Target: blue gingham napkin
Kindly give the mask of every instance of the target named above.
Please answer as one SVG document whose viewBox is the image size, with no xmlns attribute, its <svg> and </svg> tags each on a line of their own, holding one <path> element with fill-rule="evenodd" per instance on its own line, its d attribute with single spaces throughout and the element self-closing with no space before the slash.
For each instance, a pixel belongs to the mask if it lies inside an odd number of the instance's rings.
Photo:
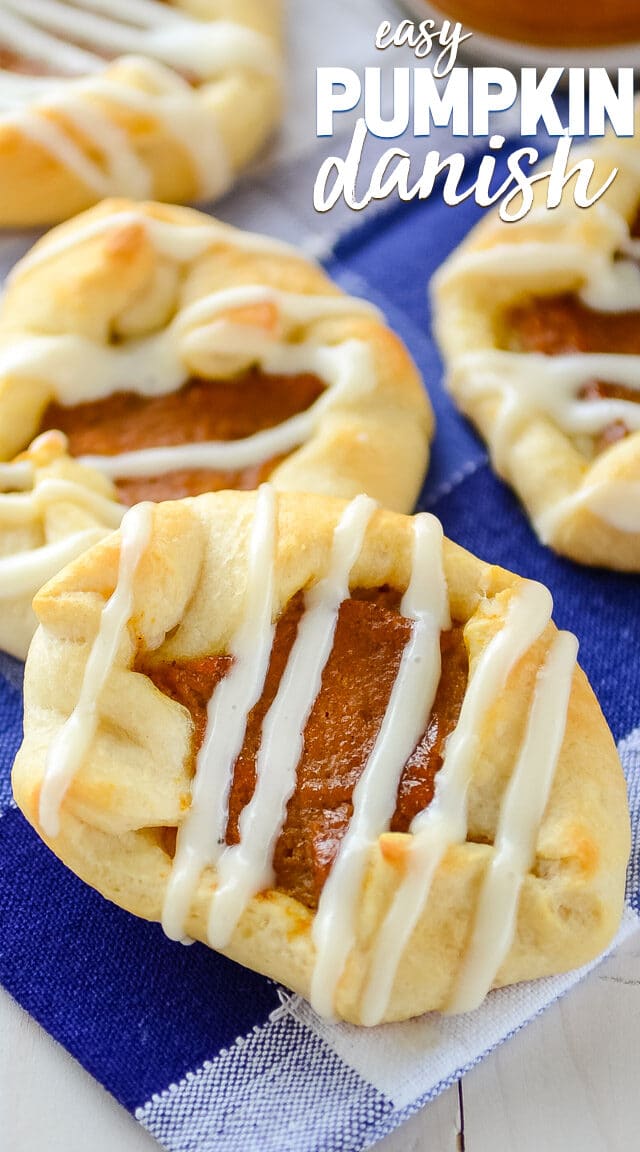
<svg viewBox="0 0 640 1152">
<path fill-rule="evenodd" d="M 106 902 L 65 869 L 38 840 L 10 799 L 9 772 L 21 736 L 21 665 L 0 657 L 0 983 L 172 1152 L 333 1152 L 353 1152 L 370 1146 L 568 989 L 582 972 L 494 992 L 476 1013 L 450 1019 L 431 1014 L 408 1023 L 364 1030 L 320 1020 L 300 998 L 198 945 L 186 949 L 165 939 L 159 926 L 141 922 Z M 341 240 L 327 266 L 342 286 L 379 304 L 411 350 L 429 386 L 439 424 L 431 466 L 420 504 L 440 516 L 448 535 L 481 556 L 546 583 L 553 591 L 557 624 L 578 633 L 581 659 L 617 740 L 630 788 L 634 834 L 627 911 L 619 939 L 636 928 L 640 906 L 639 836 L 640 832 L 640 601 L 637 578 L 576 567 L 539 546 L 513 495 L 490 471 L 484 448 L 441 390 L 441 366 L 428 327 L 426 288 L 428 277 L 476 219 L 477 211 L 467 206 L 452 210 L 436 201 L 384 213 Z"/>
</svg>

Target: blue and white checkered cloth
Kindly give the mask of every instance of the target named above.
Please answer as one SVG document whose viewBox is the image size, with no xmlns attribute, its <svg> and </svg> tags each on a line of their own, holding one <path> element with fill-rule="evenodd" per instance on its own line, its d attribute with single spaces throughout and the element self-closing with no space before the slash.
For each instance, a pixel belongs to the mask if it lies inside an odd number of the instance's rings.
<svg viewBox="0 0 640 1152">
<path fill-rule="evenodd" d="M 0 983 L 171 1152 L 356 1152 L 373 1144 L 569 988 L 582 972 L 494 992 L 476 1013 L 450 1019 L 431 1014 L 408 1023 L 364 1030 L 320 1020 L 303 1000 L 197 944 L 188 950 L 166 940 L 159 926 L 145 923 L 109 904 L 64 868 L 39 840 L 10 799 L 9 772 L 21 735 L 21 665 L 0 657 Z M 341 240 L 327 266 L 344 288 L 377 302 L 410 348 L 428 385 L 439 422 L 430 473 L 419 505 L 439 515 L 449 536 L 484 558 L 546 583 L 553 592 L 557 625 L 578 633 L 581 660 L 616 737 L 629 784 L 633 817 L 634 843 L 622 937 L 635 929 L 640 905 L 639 837 L 640 833 L 640 599 L 637 578 L 577 567 L 540 547 L 513 495 L 492 473 L 483 447 L 441 389 L 441 365 L 428 329 L 426 286 L 429 276 L 476 219 L 474 207 L 450 209 L 435 201 L 381 215 Z"/>
</svg>

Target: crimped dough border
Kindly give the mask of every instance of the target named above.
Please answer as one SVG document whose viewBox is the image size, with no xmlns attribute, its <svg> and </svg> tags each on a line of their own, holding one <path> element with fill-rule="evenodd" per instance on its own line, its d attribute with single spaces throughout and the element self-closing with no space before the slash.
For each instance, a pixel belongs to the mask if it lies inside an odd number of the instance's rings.
<svg viewBox="0 0 640 1152">
<path fill-rule="evenodd" d="M 27 464 L 32 470 L 32 484 L 25 490 L 7 494 L 0 489 L 0 561 L 19 562 L 23 558 L 37 560 L 38 549 L 68 542 L 73 548 L 73 538 L 95 540 L 112 532 L 122 510 L 115 489 L 106 477 L 72 459 L 65 450 L 65 439 L 58 433 L 44 433 L 16 460 L 16 464 Z M 0 649 L 21 660 L 25 659 L 37 622 L 31 605 L 36 588 L 32 584 L 26 571 L 23 577 L 19 593 L 7 593 L 0 573 Z M 18 502 L 33 499 L 32 513 L 22 518 L 11 516 L 9 509 L 14 496 Z M 59 490 L 58 494 L 41 501 L 42 485 L 52 481 L 70 486 L 68 491 Z M 112 514 L 106 517 L 105 509 Z"/>
<path fill-rule="evenodd" d="M 135 612 L 101 700 L 101 722 L 90 756 L 75 779 L 62 805 L 60 836 L 48 845 L 71 869 L 117 904 L 146 919 L 159 920 L 170 864 L 161 829 L 178 825 L 188 805 L 191 721 L 187 711 L 129 668 L 139 647 L 152 648 L 158 660 L 224 650 L 240 617 L 255 494 L 226 492 L 154 507 L 152 537 L 134 580 Z M 613 740 L 583 672 L 576 668 L 556 776 L 538 838 L 535 864 L 523 883 L 514 942 L 495 982 L 496 986 L 555 973 L 580 965 L 598 954 L 613 936 L 621 914 L 629 836 L 625 786 Z M 552 623 L 514 669 L 480 736 L 480 751 L 469 793 L 468 843 L 448 849 L 437 872 L 431 895 L 401 961 L 385 1019 L 398 1020 L 446 1005 L 469 937 L 480 882 L 491 857 L 499 804 L 522 738 L 535 677 L 556 631 Z M 34 602 L 40 624 L 27 660 L 25 683 L 25 738 L 12 774 L 16 801 L 38 832 L 38 805 L 47 749 L 77 699 L 84 666 L 102 609 L 116 582 L 120 536 L 116 533 L 76 561 L 43 589 Z M 311 911 L 283 893 L 270 890 L 250 900 L 225 954 L 308 996 L 314 956 Z M 333 532 L 345 502 L 282 493 L 277 496 L 276 594 L 280 606 L 326 571 Z M 518 576 L 484 563 L 445 540 L 444 561 L 453 619 L 464 623 L 471 667 L 503 620 L 509 601 L 523 583 Z M 337 990 L 338 1016 L 357 1023 L 373 938 L 404 870 L 410 836 L 390 833 L 381 836 L 372 854 L 358 913 L 357 941 Z M 351 587 L 407 586 L 412 554 L 412 518 L 378 510 L 370 523 Z M 207 905 L 216 876 L 205 871 L 186 927 L 190 935 L 205 942 Z"/>
</svg>

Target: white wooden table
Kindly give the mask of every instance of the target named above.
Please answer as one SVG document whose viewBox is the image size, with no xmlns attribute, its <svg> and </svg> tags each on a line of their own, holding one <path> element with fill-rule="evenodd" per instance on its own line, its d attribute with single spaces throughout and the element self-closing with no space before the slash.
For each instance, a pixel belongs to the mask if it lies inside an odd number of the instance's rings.
<svg viewBox="0 0 640 1152">
<path fill-rule="evenodd" d="M 384 1152 L 627 1152 L 640 1146 L 640 1093 L 638 1088 L 640 1021 L 640 935 L 636 935 L 580 986 L 467 1075 L 462 1086 L 451 1088 L 378 1146 Z M 157 1145 L 105 1091 L 0 989 L 0 1152 L 153 1152 Z M 281 164 L 292 164 L 292 183 L 282 203 L 273 198 L 270 187 L 258 187 L 274 167 L 265 168 L 253 187 L 248 183 L 224 211 L 239 224 L 291 236 L 293 227 L 313 232 L 313 214 L 300 198 L 308 197 L 308 174 L 313 169 L 315 63 L 350 65 L 381 62 L 373 46 L 374 31 L 381 18 L 399 19 L 405 14 L 390 0 L 290 0 L 290 39 L 289 114 L 275 157 Z M 0 244 L 0 270 L 18 257 L 27 244 L 17 240 Z M 325 235 L 343 226 L 345 220 L 336 214 L 325 224 Z"/>
</svg>

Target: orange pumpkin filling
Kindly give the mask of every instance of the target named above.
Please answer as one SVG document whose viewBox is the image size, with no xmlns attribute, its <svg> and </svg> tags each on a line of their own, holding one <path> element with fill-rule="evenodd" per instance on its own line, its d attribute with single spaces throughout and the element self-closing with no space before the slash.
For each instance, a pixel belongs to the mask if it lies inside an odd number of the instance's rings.
<svg viewBox="0 0 640 1152">
<path fill-rule="evenodd" d="M 297 785 L 288 805 L 285 824 L 275 849 L 276 886 L 312 909 L 316 908 L 322 888 L 352 815 L 352 793 L 373 748 L 411 630 L 411 623 L 398 612 L 398 594 L 387 588 L 370 592 L 357 592 L 341 605 L 332 651 L 323 673 L 321 688 L 304 731 L 303 751 L 297 770 Z M 429 804 L 433 796 L 435 777 L 442 763 L 444 742 L 457 723 L 468 677 L 468 660 L 461 627 L 457 626 L 441 634 L 442 673 L 433 709 L 424 733 L 402 772 L 391 830 L 407 831 L 414 816 Z M 228 844 L 237 843 L 239 815 L 253 795 L 262 722 L 276 694 L 304 607 L 301 594 L 292 600 L 278 622 L 269 669 L 262 697 L 249 715 L 244 744 L 233 773 L 226 838 Z M 206 730 L 206 708 L 216 686 L 229 670 L 233 659 L 228 654 L 154 665 L 152 657 L 141 655 L 134 669 L 147 675 L 162 692 L 187 707 L 194 725 L 193 749 L 194 762 Z"/>
<path fill-rule="evenodd" d="M 640 311 L 603 313 L 589 308 L 571 293 L 556 296 L 535 298 L 510 310 L 503 320 L 505 335 L 504 346 L 513 351 L 542 353 L 550 356 L 577 353 L 603 353 L 640 354 Z M 626 386 L 598 380 L 588 381 L 578 395 L 587 400 L 606 398 L 640 402 L 640 392 Z M 601 451 L 627 435 L 629 431 L 623 421 L 617 420 L 608 424 L 595 439 L 595 451 Z"/>
<path fill-rule="evenodd" d="M 275 426 L 310 407 L 324 390 L 324 383 L 311 373 L 292 376 L 269 375 L 253 368 L 240 376 L 223 380 L 192 378 L 177 392 L 147 398 L 133 392 L 119 392 L 100 400 L 68 407 L 52 402 L 45 411 L 40 430 L 59 429 L 67 435 L 71 455 L 112 455 L 147 448 L 210 441 L 234 441 Z M 236 470 L 191 469 L 144 477 L 120 477 L 115 483 L 122 501 L 130 505 L 143 500 L 161 501 L 225 489 L 254 489 L 270 475 L 280 458 Z"/>
</svg>

